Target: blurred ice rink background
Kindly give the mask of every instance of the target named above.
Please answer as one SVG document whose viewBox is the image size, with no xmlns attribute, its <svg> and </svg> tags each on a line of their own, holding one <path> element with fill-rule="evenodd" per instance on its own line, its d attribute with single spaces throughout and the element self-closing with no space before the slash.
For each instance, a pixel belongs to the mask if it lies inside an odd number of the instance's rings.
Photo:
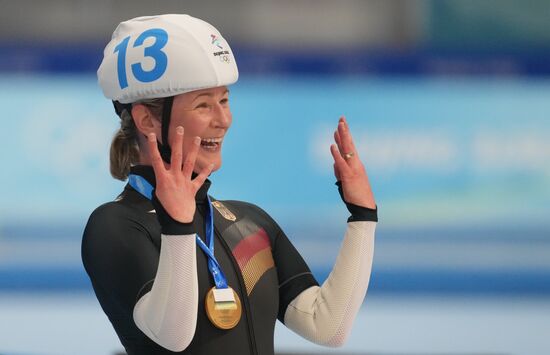
<svg viewBox="0 0 550 355">
<path fill-rule="evenodd" d="M 326 277 L 336 256 L 347 214 L 335 189 L 329 145 L 338 116 L 346 115 L 373 185 L 379 208 L 375 261 L 369 292 L 348 344 L 338 351 L 314 346 L 278 326 L 275 346 L 281 352 L 347 352 L 373 354 L 550 354 L 550 75 L 550 1 L 349 1 L 310 0 L 206 2 L 190 1 L 115 1 L 53 0 L 46 2 L 0 0 L 0 100 L 3 112 L 0 217 L 0 354 L 113 354 L 122 348 L 95 298 L 80 261 L 80 238 L 89 213 L 100 204 L 113 199 L 125 184 L 111 178 L 108 171 L 108 144 L 119 123 L 110 102 L 102 96 L 95 75 L 104 47 L 118 22 L 142 14 L 188 13 L 213 23 L 233 45 L 242 78 L 230 88 L 234 123 L 224 144 L 224 168 L 213 176 L 211 193 L 219 199 L 241 199 L 256 203 L 271 213 L 298 247 L 321 282 Z"/>
</svg>

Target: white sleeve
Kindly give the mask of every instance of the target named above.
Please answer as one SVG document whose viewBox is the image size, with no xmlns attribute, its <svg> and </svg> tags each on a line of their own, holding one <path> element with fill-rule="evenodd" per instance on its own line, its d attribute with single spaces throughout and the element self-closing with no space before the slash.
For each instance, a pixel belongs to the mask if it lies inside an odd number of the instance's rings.
<svg viewBox="0 0 550 355">
<path fill-rule="evenodd" d="M 138 328 L 151 339 L 161 346 L 171 351 L 178 352 L 184 350 L 190 343 L 194 336 L 197 319 L 198 295 L 198 285 L 196 259 L 196 249 L 195 234 L 191 235 L 161 235 L 162 239 L 159 264 L 154 282 L 151 290 L 140 298 L 133 309 L 133 318 Z"/>
<path fill-rule="evenodd" d="M 351 330 L 353 322 L 366 294 L 370 277 L 373 259 L 374 237 L 376 222 L 362 221 L 349 222 L 342 245 L 335 264 L 329 276 L 322 286 L 313 286 L 300 293 L 289 305 L 285 313 L 284 320 L 285 325 L 301 336 L 317 344 L 334 347 L 342 346 Z"/>
</svg>

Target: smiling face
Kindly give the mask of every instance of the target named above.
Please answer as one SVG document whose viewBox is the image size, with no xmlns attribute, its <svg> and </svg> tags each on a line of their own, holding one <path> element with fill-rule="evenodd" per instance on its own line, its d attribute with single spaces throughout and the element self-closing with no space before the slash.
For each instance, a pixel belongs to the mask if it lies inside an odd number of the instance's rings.
<svg viewBox="0 0 550 355">
<path fill-rule="evenodd" d="M 204 89 L 182 94 L 175 97 L 173 102 L 168 139 L 172 149 L 176 149 L 173 144 L 176 133 L 176 127 L 180 126 L 184 126 L 183 158 L 185 158 L 192 144 L 194 137 L 199 136 L 201 139 L 201 145 L 197 157 L 194 171 L 198 173 L 210 164 L 214 164 L 213 172 L 221 167 L 221 150 L 224 137 L 232 122 L 232 116 L 229 105 L 229 90 L 224 86 L 214 88 Z"/>
</svg>

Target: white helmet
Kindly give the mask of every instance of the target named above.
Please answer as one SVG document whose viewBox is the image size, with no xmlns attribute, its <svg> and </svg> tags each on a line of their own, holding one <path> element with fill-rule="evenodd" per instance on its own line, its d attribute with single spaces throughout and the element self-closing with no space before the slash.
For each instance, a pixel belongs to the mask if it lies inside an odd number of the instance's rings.
<svg viewBox="0 0 550 355">
<path fill-rule="evenodd" d="M 120 23 L 114 32 L 111 40 L 105 48 L 103 60 L 97 72 L 99 83 L 105 96 L 110 99 L 125 104 L 145 99 L 168 97 L 196 90 L 232 84 L 238 80 L 238 71 L 233 54 L 227 42 L 213 26 L 206 22 L 188 15 L 176 14 L 140 17 Z"/>
<path fill-rule="evenodd" d="M 103 60 L 97 72 L 99 84 L 105 96 L 113 101 L 116 113 L 120 116 L 123 110 L 131 111 L 131 103 L 146 99 L 165 98 L 162 115 L 162 140 L 165 144 L 158 143 L 161 156 L 166 162 L 170 162 L 171 150 L 167 143 L 173 96 L 196 90 L 234 84 L 238 78 L 238 71 L 233 54 L 227 42 L 213 26 L 206 22 L 188 15 L 176 14 L 163 15 L 139 17 L 120 23 L 115 30 L 110 41 L 105 48 Z"/>
</svg>

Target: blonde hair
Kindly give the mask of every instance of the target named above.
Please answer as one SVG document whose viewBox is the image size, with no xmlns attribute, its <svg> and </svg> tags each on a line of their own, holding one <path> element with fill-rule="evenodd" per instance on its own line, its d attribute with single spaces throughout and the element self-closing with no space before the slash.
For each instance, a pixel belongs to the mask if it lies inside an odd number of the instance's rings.
<svg viewBox="0 0 550 355">
<path fill-rule="evenodd" d="M 120 128 L 115 134 L 112 140 L 110 150 L 110 173 L 116 179 L 124 181 L 127 179 L 131 166 L 138 164 L 140 159 L 140 153 L 138 136 L 139 132 L 136 127 L 129 109 L 123 109 L 120 115 Z M 157 121 L 161 119 L 163 107 L 164 98 L 158 99 L 149 99 L 140 101 L 133 104 L 142 104 L 147 107 Z"/>
</svg>

